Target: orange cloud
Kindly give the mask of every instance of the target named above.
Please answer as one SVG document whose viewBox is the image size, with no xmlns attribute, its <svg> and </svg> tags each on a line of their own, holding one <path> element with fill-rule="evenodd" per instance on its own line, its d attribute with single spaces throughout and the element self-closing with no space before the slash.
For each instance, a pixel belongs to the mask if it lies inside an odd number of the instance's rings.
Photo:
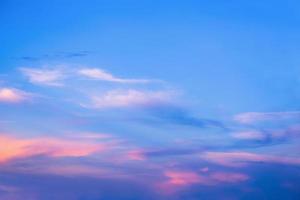
<svg viewBox="0 0 300 200">
<path fill-rule="evenodd" d="M 90 141 L 89 142 L 85 141 L 84 142 L 75 140 L 71 140 L 56 138 L 47 138 L 25 139 L 21 139 L 9 136 L 5 136 L 1 135 L 0 138 L 0 163 L 19 158 L 30 157 L 30 156 L 41 155 L 41 154 L 53 157 L 67 157 L 69 156 L 74 157 L 87 156 L 93 153 L 102 151 L 107 150 L 108 146 L 104 144 L 94 143 Z"/>
</svg>

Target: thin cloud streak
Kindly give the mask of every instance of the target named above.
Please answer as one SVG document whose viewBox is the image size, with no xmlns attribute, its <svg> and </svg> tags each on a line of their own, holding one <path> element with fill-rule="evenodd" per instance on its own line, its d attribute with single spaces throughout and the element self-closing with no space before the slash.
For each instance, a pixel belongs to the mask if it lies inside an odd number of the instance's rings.
<svg viewBox="0 0 300 200">
<path fill-rule="evenodd" d="M 300 165 L 300 158 L 286 157 L 277 156 L 269 155 L 262 155 L 253 153 L 236 151 L 234 152 L 206 152 L 200 155 L 201 159 L 202 159 L 221 165 L 231 167 L 240 167 L 247 166 L 247 164 L 252 163 L 272 163 L 288 165 Z"/>
<path fill-rule="evenodd" d="M 292 111 L 288 112 L 252 112 L 242 113 L 235 116 L 234 115 L 234 120 L 240 123 L 245 124 L 251 124 L 264 121 L 274 121 L 279 120 L 300 118 L 300 111 Z"/>
<path fill-rule="evenodd" d="M 97 68 L 85 68 L 78 70 L 78 74 L 85 77 L 97 80 L 112 82 L 121 83 L 147 83 L 151 82 L 151 80 L 143 79 L 127 79 L 115 77 L 115 76 L 101 69 Z"/>
<path fill-rule="evenodd" d="M 132 90 L 113 90 L 109 91 L 102 95 L 93 95 L 89 98 L 91 98 L 91 105 L 83 105 L 84 107 L 100 109 L 103 108 L 111 108 L 130 107 L 149 106 L 158 104 L 162 104 L 170 100 L 172 95 L 170 92 L 160 91 L 146 91 L 136 90 L 130 89 Z"/>
</svg>

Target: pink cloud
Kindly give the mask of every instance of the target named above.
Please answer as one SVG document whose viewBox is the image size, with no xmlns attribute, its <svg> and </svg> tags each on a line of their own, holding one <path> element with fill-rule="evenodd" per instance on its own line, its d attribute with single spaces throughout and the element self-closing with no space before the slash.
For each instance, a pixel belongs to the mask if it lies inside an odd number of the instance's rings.
<svg viewBox="0 0 300 200">
<path fill-rule="evenodd" d="M 28 100 L 30 96 L 29 93 L 27 93 L 23 91 L 13 88 L 0 88 L 0 102 L 9 103 L 19 103 Z"/>
<path fill-rule="evenodd" d="M 167 180 L 163 182 L 158 184 L 158 187 L 159 191 L 165 194 L 170 194 L 176 192 L 180 189 L 191 186 L 196 184 L 201 185 L 211 186 L 211 187 L 219 184 L 236 183 L 246 181 L 250 178 L 245 174 L 239 173 L 232 173 L 219 171 L 210 173 L 207 173 L 207 171 L 203 172 L 205 174 L 201 174 L 191 171 L 180 171 L 168 170 L 164 172 L 164 174 L 167 179 Z"/>
<path fill-rule="evenodd" d="M 146 160 L 145 152 L 142 150 L 131 150 L 133 151 L 129 151 L 127 154 L 128 160 L 131 160 L 142 161 Z"/>
<path fill-rule="evenodd" d="M 189 185 L 197 183 L 200 183 L 204 181 L 204 179 L 196 173 L 188 171 L 167 171 L 163 174 L 169 179 L 168 182 L 169 184 L 176 185 Z"/>
<path fill-rule="evenodd" d="M 37 155 L 45 155 L 53 157 L 74 157 L 87 156 L 94 153 L 103 151 L 109 148 L 108 145 L 84 141 L 71 140 L 67 139 L 55 138 L 44 138 L 26 139 L 22 139 L 10 136 L 0 135 L 0 163 L 6 162 L 15 159 L 20 158 L 24 158 Z"/>
</svg>

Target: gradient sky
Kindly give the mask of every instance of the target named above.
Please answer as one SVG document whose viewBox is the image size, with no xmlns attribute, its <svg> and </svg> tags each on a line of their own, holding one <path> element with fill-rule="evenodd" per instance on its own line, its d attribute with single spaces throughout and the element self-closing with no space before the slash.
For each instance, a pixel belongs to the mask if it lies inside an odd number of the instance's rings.
<svg viewBox="0 0 300 200">
<path fill-rule="evenodd" d="M 300 196 L 300 2 L 291 0 L 259 1 L 216 0 L 212 1 L 190 0 L 185 1 L 169 0 L 160 1 L 152 0 L 46 0 L 42 1 L 26 0 L 0 0 L 0 200 L 98 200 L 117 199 L 137 200 L 168 199 L 177 200 L 214 199 L 231 200 L 248 199 L 297 200 Z"/>
</svg>

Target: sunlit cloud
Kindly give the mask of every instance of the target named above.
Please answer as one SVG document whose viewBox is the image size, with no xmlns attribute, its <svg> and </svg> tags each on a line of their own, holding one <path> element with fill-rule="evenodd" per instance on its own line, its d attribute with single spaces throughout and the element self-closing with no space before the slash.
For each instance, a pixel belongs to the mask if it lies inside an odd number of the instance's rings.
<svg viewBox="0 0 300 200">
<path fill-rule="evenodd" d="M 115 77 L 115 76 L 101 69 L 97 68 L 84 68 L 79 70 L 78 69 L 78 74 L 83 76 L 89 78 L 97 80 L 113 82 L 120 83 L 147 83 L 151 81 L 152 80 L 140 79 L 127 79 Z"/>
<path fill-rule="evenodd" d="M 235 116 L 234 115 L 234 120 L 240 123 L 246 124 L 250 124 L 258 122 L 267 121 L 280 120 L 287 119 L 300 118 L 300 112 L 298 111 L 292 111 L 288 112 L 252 112 L 242 113 Z"/>
<path fill-rule="evenodd" d="M 20 68 L 20 71 L 28 78 L 31 83 L 40 85 L 55 86 L 61 86 L 63 85 L 62 81 L 65 75 L 59 68 L 52 69 L 40 68 Z"/>
<path fill-rule="evenodd" d="M 21 90 L 20 90 L 13 88 L 0 88 L 0 102 L 11 103 L 19 103 L 25 101 L 29 99 L 31 95 L 28 93 Z"/>
</svg>

